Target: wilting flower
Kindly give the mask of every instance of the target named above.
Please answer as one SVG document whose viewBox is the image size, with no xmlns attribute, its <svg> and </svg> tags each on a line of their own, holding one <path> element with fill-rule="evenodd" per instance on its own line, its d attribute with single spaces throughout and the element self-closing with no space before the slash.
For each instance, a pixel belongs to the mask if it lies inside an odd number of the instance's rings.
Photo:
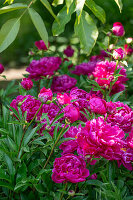
<svg viewBox="0 0 133 200">
<path fill-rule="evenodd" d="M 86 63 L 82 63 L 79 65 L 75 66 L 75 70 L 71 72 L 74 74 L 79 75 L 88 75 L 88 74 L 93 72 L 96 66 L 96 62 L 90 62 Z"/>
<path fill-rule="evenodd" d="M 67 75 L 62 75 L 60 76 L 55 76 L 53 79 L 52 83 L 51 88 L 53 92 L 66 92 L 73 88 L 76 85 L 77 81 L 76 79 L 71 77 Z"/>
<path fill-rule="evenodd" d="M 61 58 L 59 57 L 44 57 L 39 60 L 34 60 L 30 63 L 29 67 L 27 67 L 26 71 L 30 73 L 28 78 L 35 79 L 35 81 L 36 81 L 43 78 L 44 77 L 48 76 L 47 75 L 51 76 L 55 73 L 53 72 L 56 71 L 59 67 L 61 63 Z"/>
<path fill-rule="evenodd" d="M 4 69 L 3 65 L 1 63 L 0 65 L 0 74 L 3 73 Z"/>
<path fill-rule="evenodd" d="M 44 86 L 40 91 L 39 96 L 38 94 L 38 99 L 42 102 L 46 103 L 48 100 L 52 101 L 53 94 L 50 88 L 46 89 Z"/>
<path fill-rule="evenodd" d="M 97 114 L 105 114 L 106 112 L 106 101 L 102 99 L 98 98 L 94 98 L 96 97 L 92 98 L 91 98 L 89 102 L 91 110 L 91 111 Z"/>
<path fill-rule="evenodd" d="M 22 101 L 22 105 L 20 107 L 23 115 L 26 111 L 27 112 L 26 121 L 28 121 L 28 122 L 32 120 L 36 113 L 39 109 L 41 105 L 41 101 L 38 100 L 34 97 L 30 95 L 24 95 L 26 96 L 19 95 L 18 97 L 11 102 L 10 106 L 14 108 L 18 111 L 18 107 L 17 107 L 20 101 L 21 103 Z M 37 117 L 39 120 L 42 114 L 42 110 L 41 108 L 36 117 Z"/>
<path fill-rule="evenodd" d="M 109 124 L 110 122 L 112 126 L 116 125 L 120 127 L 124 132 L 130 132 L 132 127 L 133 121 L 133 113 L 132 109 L 128 107 L 129 106 L 120 102 L 107 102 L 107 110 L 108 114 L 107 121 Z"/>
<path fill-rule="evenodd" d="M 119 22 L 115 22 L 113 25 L 112 32 L 113 30 L 114 35 L 122 37 L 125 33 L 123 25 Z"/>
<path fill-rule="evenodd" d="M 48 50 L 48 49 L 46 45 L 43 40 L 39 40 L 41 41 L 37 41 L 36 40 L 35 45 L 39 50 Z M 49 45 L 48 44 L 48 46 L 49 46 Z"/>
<path fill-rule="evenodd" d="M 52 180 L 57 183 L 69 182 L 76 183 L 85 181 L 86 179 L 89 175 L 89 171 L 90 170 L 86 169 L 86 164 L 84 160 L 80 157 L 76 155 L 72 154 L 66 154 L 59 158 L 56 158 L 54 162 L 54 169 L 51 171 L 53 172 L 52 176 Z"/>
<path fill-rule="evenodd" d="M 70 104 L 71 100 L 70 96 L 66 93 L 62 94 L 61 93 L 57 93 L 57 99 L 60 105 L 61 104 L 62 105 L 66 104 Z"/>
<path fill-rule="evenodd" d="M 113 58 L 117 60 L 120 60 L 124 58 L 125 56 L 125 51 L 121 48 L 117 48 L 119 49 L 114 49 L 113 54 Z"/>
<path fill-rule="evenodd" d="M 31 79 L 27 78 L 23 78 L 21 82 L 21 85 L 25 90 L 29 90 L 33 87 L 33 83 Z"/>
<path fill-rule="evenodd" d="M 66 118 L 72 123 L 78 120 L 80 115 L 79 110 L 79 109 L 71 104 L 68 105 L 63 109 L 64 113 L 64 117 Z"/>
<path fill-rule="evenodd" d="M 109 160 L 119 160 L 120 158 L 120 154 L 123 143 L 122 139 L 123 139 L 125 135 L 122 129 L 121 129 L 117 126 L 112 126 L 106 122 L 105 122 L 103 118 L 99 117 L 98 119 L 94 119 L 92 120 L 87 122 L 85 127 L 81 129 L 81 131 L 78 135 L 77 141 L 80 149 L 84 156 L 88 156 L 86 155 L 98 157 L 101 156 Z"/>
<path fill-rule="evenodd" d="M 74 53 L 74 49 L 70 46 L 69 46 L 64 50 L 64 54 L 68 57 L 72 57 Z"/>
</svg>

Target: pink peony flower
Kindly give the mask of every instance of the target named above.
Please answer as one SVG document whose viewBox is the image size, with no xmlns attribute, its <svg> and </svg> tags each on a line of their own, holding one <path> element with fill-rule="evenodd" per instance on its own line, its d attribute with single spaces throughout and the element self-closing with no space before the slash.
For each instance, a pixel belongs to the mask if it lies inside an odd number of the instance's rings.
<svg viewBox="0 0 133 200">
<path fill-rule="evenodd" d="M 132 132 L 130 132 L 128 137 L 126 138 L 127 146 L 133 150 L 133 127 L 131 131 Z"/>
<path fill-rule="evenodd" d="M 31 121 L 40 107 L 41 105 L 41 101 L 38 100 L 34 97 L 30 95 L 27 95 L 23 96 L 21 95 L 19 96 L 11 102 L 10 106 L 14 108 L 18 111 L 18 108 L 17 107 L 19 102 L 22 102 L 22 105 L 20 107 L 23 115 L 26 111 L 27 113 L 26 119 L 29 123 Z M 37 115 L 37 117 L 39 120 L 42 114 L 42 108 Z"/>
<path fill-rule="evenodd" d="M 57 93 L 57 99 L 59 103 L 59 104 L 63 105 L 66 104 L 70 104 L 71 103 L 71 99 L 69 95 L 67 93 L 61 94 L 62 93 Z"/>
<path fill-rule="evenodd" d="M 68 137 L 75 138 L 75 140 L 70 140 L 62 143 L 59 147 L 62 151 L 63 149 L 63 151 L 62 155 L 68 153 L 72 153 L 76 151 L 78 146 L 77 143 L 77 135 L 79 131 L 80 128 L 78 128 L 73 126 L 71 127 L 70 127 L 68 131 L 63 135 L 65 139 L 66 138 L 70 138 Z"/>
<path fill-rule="evenodd" d="M 21 82 L 21 85 L 25 90 L 29 90 L 33 87 L 33 83 L 31 79 L 27 78 L 23 78 Z"/>
<path fill-rule="evenodd" d="M 125 57 L 125 53 L 123 49 L 121 48 L 117 48 L 119 49 L 114 49 L 113 54 L 113 58 L 117 60 L 121 60 Z"/>
<path fill-rule="evenodd" d="M 124 50 L 126 55 L 131 55 L 133 52 L 133 48 L 131 47 L 127 44 L 124 45 Z"/>
<path fill-rule="evenodd" d="M 107 102 L 107 110 L 108 114 L 107 121 L 109 124 L 110 122 L 112 126 L 116 125 L 120 127 L 123 131 L 128 133 L 129 132 L 130 132 L 132 127 L 133 121 L 133 113 L 132 109 L 127 106 L 127 105 L 120 102 Z"/>
<path fill-rule="evenodd" d="M 64 113 L 64 117 L 66 118 L 72 123 L 78 120 L 80 115 L 79 111 L 80 110 L 71 104 L 70 104 L 68 105 L 63 109 Z"/>
<path fill-rule="evenodd" d="M 4 70 L 4 68 L 2 64 L 0 64 L 0 74 L 2 74 Z"/>
<path fill-rule="evenodd" d="M 114 61 L 108 62 L 110 61 L 100 61 L 102 62 L 97 62 L 97 64 L 94 72 L 93 73 L 95 80 L 100 86 L 102 86 L 103 89 L 107 88 L 111 88 L 110 87 L 111 82 L 114 80 L 114 72 L 116 67 L 116 63 Z M 114 94 L 123 90 L 126 87 L 123 85 L 128 79 L 126 77 L 126 69 L 122 66 L 118 65 L 117 68 L 118 69 L 122 68 L 121 69 L 119 73 L 119 74 L 124 75 L 117 78 L 119 79 L 115 82 L 115 83 L 112 88 L 112 94 Z"/>
<path fill-rule="evenodd" d="M 54 169 L 51 171 L 53 172 L 52 176 L 52 180 L 57 183 L 63 183 L 67 182 L 76 183 L 85 181 L 86 179 L 89 175 L 89 171 L 90 170 L 86 169 L 86 164 L 84 160 L 80 157 L 76 155 L 72 154 L 66 154 L 59 158 L 56 158 L 54 162 Z"/>
<path fill-rule="evenodd" d="M 54 73 L 54 71 L 58 70 L 59 67 L 61 63 L 61 58 L 59 57 L 44 57 L 39 60 L 34 60 L 30 63 L 29 67 L 26 68 L 26 71 L 30 73 L 29 76 L 29 78 L 34 79 L 36 81 L 43 78 L 44 77 L 48 76 L 46 75 L 52 76 Z"/>
<path fill-rule="evenodd" d="M 40 91 L 39 96 L 38 94 L 38 99 L 42 102 L 46 103 L 48 100 L 52 101 L 53 94 L 50 88 L 46 89 L 44 86 Z"/>
<path fill-rule="evenodd" d="M 64 54 L 68 57 L 72 57 L 74 53 L 74 49 L 70 46 L 69 46 L 64 50 Z"/>
<path fill-rule="evenodd" d="M 76 85 L 77 81 L 76 79 L 71 77 L 67 75 L 63 75 L 59 76 L 55 76 L 53 79 L 51 87 L 52 91 L 56 93 L 57 92 L 66 92 L 73 88 Z"/>
<path fill-rule="evenodd" d="M 102 114 L 102 115 L 106 113 L 106 101 L 102 99 L 98 98 L 94 98 L 96 97 L 92 98 L 91 98 L 89 102 L 92 113 L 93 112 L 97 114 Z"/>
<path fill-rule="evenodd" d="M 81 152 L 83 152 L 83 156 L 87 156 L 88 155 L 97 157 L 101 156 L 109 160 L 119 160 L 120 158 L 120 154 L 123 143 L 122 139 L 123 139 L 125 135 L 123 131 L 117 126 L 111 126 L 111 124 L 107 124 L 107 122 L 105 122 L 103 118 L 99 117 L 98 119 L 94 119 L 90 121 L 87 122 L 86 125 L 81 131 L 78 135 L 77 141 L 80 149 L 81 149 Z"/>
<path fill-rule="evenodd" d="M 113 30 L 114 35 L 122 37 L 122 35 L 123 37 L 125 33 L 123 25 L 119 22 L 115 22 L 113 25 L 112 32 Z"/>
<path fill-rule="evenodd" d="M 88 74 L 93 72 L 96 66 L 96 62 L 92 61 L 94 62 L 82 63 L 79 65 L 75 66 L 75 70 L 71 72 L 74 74 L 79 75 L 88 75 Z"/>
<path fill-rule="evenodd" d="M 129 170 L 131 170 L 132 172 L 133 168 L 132 164 L 133 160 L 133 149 L 128 148 L 125 148 L 121 149 L 121 159 L 119 160 L 117 160 L 118 166 L 119 167 L 122 165 Z"/>
<path fill-rule="evenodd" d="M 39 50 L 48 50 L 48 49 L 43 40 L 39 40 L 41 41 L 37 41 L 36 40 L 35 45 Z M 49 48 L 49 43 L 48 46 Z"/>
</svg>

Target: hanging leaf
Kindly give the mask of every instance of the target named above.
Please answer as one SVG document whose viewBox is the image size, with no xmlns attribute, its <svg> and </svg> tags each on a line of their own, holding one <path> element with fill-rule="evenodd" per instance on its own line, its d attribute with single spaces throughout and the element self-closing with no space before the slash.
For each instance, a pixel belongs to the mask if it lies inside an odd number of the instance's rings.
<svg viewBox="0 0 133 200">
<path fill-rule="evenodd" d="M 123 5 L 122 2 L 122 0 L 114 0 L 118 6 L 119 7 L 120 13 L 121 13 Z"/>
<path fill-rule="evenodd" d="M 11 19 L 6 22 L 2 27 L 0 31 L 0 53 L 6 49 L 15 39 L 18 33 L 20 25 L 20 19 L 18 18 L 13 18 L 15 19 Z"/>
<path fill-rule="evenodd" d="M 40 0 L 41 2 L 47 9 L 55 19 L 58 23 L 58 19 L 54 13 L 50 4 L 47 0 Z"/>
<path fill-rule="evenodd" d="M 105 11 L 92 0 L 86 0 L 85 5 L 86 3 L 86 5 L 93 13 L 99 20 L 101 20 L 102 23 L 105 23 L 106 21 L 106 16 Z"/>
<path fill-rule="evenodd" d="M 59 5 L 63 4 L 64 0 L 54 0 L 52 4 L 52 5 L 56 7 L 58 5 Z"/>
<path fill-rule="evenodd" d="M 71 5 L 73 2 L 73 0 L 65 0 L 67 8 L 67 14 L 69 11 L 69 9 Z"/>
<path fill-rule="evenodd" d="M 0 8 L 0 14 L 2 14 L 16 10 L 21 9 L 27 8 L 27 5 L 21 3 L 18 3 L 14 4 Z"/>
<path fill-rule="evenodd" d="M 48 48 L 48 35 L 47 31 L 45 27 L 45 25 L 41 17 L 34 9 L 30 8 L 28 9 L 29 13 L 29 14 L 33 23 L 37 30 L 41 38 L 45 43 Z"/>
<path fill-rule="evenodd" d="M 57 16 L 59 22 L 58 24 L 55 20 L 52 26 L 52 31 L 54 36 L 57 36 L 63 32 L 65 28 L 65 25 L 71 20 L 71 16 L 75 9 L 75 3 L 74 3 L 70 6 L 68 14 L 67 12 L 67 7 L 65 6 L 61 9 Z"/>
<path fill-rule="evenodd" d="M 78 23 L 78 17 L 76 20 L 75 25 L 74 29 L 75 27 L 75 32 L 77 36 L 78 36 L 82 47 L 85 52 L 89 55 L 91 52 L 91 51 L 95 44 L 98 36 L 98 30 L 96 26 L 96 25 L 93 20 L 89 15 L 87 12 L 83 11 L 81 16 L 80 23 Z"/>
<path fill-rule="evenodd" d="M 76 3 L 76 11 L 78 18 L 78 23 L 79 23 L 82 12 L 85 2 L 85 0 L 77 0 Z"/>
</svg>

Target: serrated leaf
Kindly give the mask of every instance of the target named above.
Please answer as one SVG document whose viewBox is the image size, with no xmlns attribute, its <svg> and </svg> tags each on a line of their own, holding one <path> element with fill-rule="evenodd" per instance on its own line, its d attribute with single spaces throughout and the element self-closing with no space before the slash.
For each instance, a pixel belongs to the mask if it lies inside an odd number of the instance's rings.
<svg viewBox="0 0 133 200">
<path fill-rule="evenodd" d="M 18 18 L 13 18 L 15 19 L 11 19 L 6 22 L 2 27 L 0 31 L 0 53 L 6 49 L 15 39 L 18 33 L 20 26 L 20 19 Z"/>
<path fill-rule="evenodd" d="M 67 8 L 68 7 L 64 6 L 57 15 L 57 17 L 59 22 L 58 24 L 55 20 L 52 26 L 52 31 L 54 36 L 57 36 L 63 32 L 65 28 L 65 25 L 71 20 L 71 16 L 73 13 L 75 9 L 75 3 L 74 3 L 70 6 L 68 14 L 67 12 Z"/>
<path fill-rule="evenodd" d="M 122 0 L 114 0 L 118 6 L 121 13 L 123 7 Z"/>
<path fill-rule="evenodd" d="M 22 3 L 16 3 L 14 4 L 0 8 L 0 14 L 2 14 L 16 10 L 20 9 L 27 8 L 27 5 L 26 5 Z"/>
<path fill-rule="evenodd" d="M 41 2 L 47 9 L 55 19 L 58 23 L 58 19 L 54 13 L 50 4 L 47 0 L 40 0 Z"/>
<path fill-rule="evenodd" d="M 94 46 L 96 42 L 98 35 L 98 30 L 93 20 L 89 15 L 87 12 L 83 11 L 80 19 L 80 23 L 78 23 L 78 18 L 77 18 L 75 23 L 75 27 L 74 27 L 76 35 L 78 36 L 83 49 L 88 55 L 91 53 L 92 49 Z"/>
<path fill-rule="evenodd" d="M 102 23 L 105 23 L 106 21 L 106 16 L 105 11 L 92 0 L 86 0 L 85 5 L 86 3 L 86 5 L 93 13 L 99 20 L 101 20 Z"/>
<path fill-rule="evenodd" d="M 47 31 L 45 27 L 45 25 L 41 17 L 34 9 L 30 8 L 28 9 L 29 13 L 29 14 L 33 23 L 37 30 L 41 38 L 45 43 L 48 48 L 48 35 Z"/>
</svg>

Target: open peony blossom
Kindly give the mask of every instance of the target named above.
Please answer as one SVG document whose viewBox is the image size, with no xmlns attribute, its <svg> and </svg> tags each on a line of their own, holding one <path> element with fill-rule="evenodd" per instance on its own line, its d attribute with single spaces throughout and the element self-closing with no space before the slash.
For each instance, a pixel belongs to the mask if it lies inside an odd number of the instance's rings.
<svg viewBox="0 0 133 200">
<path fill-rule="evenodd" d="M 79 110 L 79 109 L 71 104 L 68 105 L 63 109 L 64 113 L 64 117 L 72 123 L 78 120 L 80 115 Z"/>
<path fill-rule="evenodd" d="M 43 40 L 39 40 L 41 41 L 37 41 L 36 40 L 35 45 L 39 50 L 48 50 L 47 46 L 46 45 Z M 48 45 L 49 47 L 49 44 Z"/>
<path fill-rule="evenodd" d="M 125 135 L 122 129 L 121 129 L 117 126 L 111 126 L 111 124 L 107 124 L 107 122 L 105 122 L 103 118 L 99 117 L 98 119 L 94 119 L 90 121 L 87 122 L 85 127 L 81 129 L 81 131 L 78 135 L 77 141 L 80 149 L 83 154 L 83 156 L 88 156 L 86 155 L 98 157 L 101 156 L 109 160 L 119 160 L 120 158 L 120 154 L 122 146 L 123 148 L 123 143 L 122 139 L 123 139 Z"/>
<path fill-rule="evenodd" d="M 97 114 L 105 114 L 106 112 L 106 101 L 102 99 L 98 98 L 94 98 L 96 97 L 92 98 L 91 98 L 89 102 L 91 110 L 91 111 Z"/>
<path fill-rule="evenodd" d="M 44 86 L 40 91 L 39 96 L 38 94 L 38 99 L 42 102 L 46 103 L 48 100 L 52 101 L 53 94 L 50 88 L 46 89 Z"/>
<path fill-rule="evenodd" d="M 86 164 L 84 160 L 80 157 L 76 155 L 72 154 L 66 154 L 59 158 L 56 158 L 54 162 L 54 167 L 52 171 L 53 172 L 52 176 L 52 180 L 57 183 L 63 183 L 67 182 L 76 183 L 85 181 L 86 179 L 89 175 L 89 171 L 90 170 L 86 169 Z"/>
<path fill-rule="evenodd" d="M 41 101 L 38 100 L 34 97 L 30 95 L 24 95 L 26 96 L 19 95 L 18 97 L 11 102 L 10 106 L 14 108 L 18 111 L 18 107 L 17 107 L 20 101 L 21 103 L 22 101 L 22 105 L 20 107 L 23 115 L 26 111 L 27 113 L 26 119 L 29 123 L 31 121 L 40 107 L 41 105 Z M 42 110 L 41 108 L 37 115 L 37 117 L 39 120 L 42 114 Z"/>
<path fill-rule="evenodd" d="M 119 49 L 114 49 L 113 54 L 113 58 L 117 60 L 122 60 L 125 56 L 126 55 L 124 50 L 121 48 L 117 48 Z"/>
<path fill-rule="evenodd" d="M 59 103 L 59 104 L 63 105 L 66 104 L 70 104 L 71 103 L 71 99 L 69 95 L 67 93 L 61 94 L 62 93 L 57 93 L 57 99 Z"/>
<path fill-rule="evenodd" d="M 66 92 L 73 88 L 76 85 L 77 81 L 76 79 L 71 77 L 67 75 L 62 75 L 60 76 L 55 76 L 53 79 L 52 83 L 51 88 L 53 92 Z"/>
<path fill-rule="evenodd" d="M 4 70 L 4 68 L 2 64 L 0 64 L 0 74 L 2 74 Z"/>
<path fill-rule="evenodd" d="M 94 62 L 82 63 L 79 65 L 75 66 L 75 70 L 71 72 L 74 74 L 79 75 L 87 75 L 93 72 L 96 66 L 96 62 L 92 61 Z"/>
<path fill-rule="evenodd" d="M 74 53 L 74 49 L 70 46 L 69 46 L 64 50 L 64 54 L 68 57 L 72 57 Z"/>
<path fill-rule="evenodd" d="M 107 110 L 108 114 L 107 121 L 109 124 L 110 122 L 112 126 L 116 125 L 120 127 L 123 131 L 128 133 L 129 132 L 130 132 L 132 127 L 133 121 L 133 113 L 132 109 L 127 106 L 129 105 L 124 104 L 121 102 L 107 102 Z"/>
<path fill-rule="evenodd" d="M 114 35 L 119 36 L 120 36 L 120 37 L 124 35 L 125 33 L 123 25 L 119 22 L 115 22 L 113 25 L 112 32 L 113 30 Z"/>
<path fill-rule="evenodd" d="M 60 57 L 44 57 L 39 60 L 34 60 L 30 63 L 29 67 L 26 68 L 26 71 L 29 72 L 29 78 L 34 79 L 36 81 L 43 78 L 44 77 L 48 76 L 47 75 L 51 76 L 55 73 L 53 72 L 56 71 L 59 67 L 61 63 L 62 62 Z"/>
<path fill-rule="evenodd" d="M 53 103 L 49 103 L 51 104 L 44 104 L 42 108 L 43 109 L 43 113 L 47 113 L 47 117 L 48 116 L 50 120 L 53 120 L 58 113 L 59 111 L 60 110 L 58 106 Z"/>
<path fill-rule="evenodd" d="M 33 87 L 33 83 L 31 79 L 27 78 L 23 78 L 21 82 L 21 85 L 25 90 L 29 90 Z"/>
<path fill-rule="evenodd" d="M 110 87 L 111 82 L 114 80 L 114 74 L 116 66 L 116 62 L 112 61 L 111 62 L 107 61 L 100 61 L 102 62 L 97 62 L 97 64 L 94 73 L 93 71 L 93 75 L 94 77 L 96 82 L 101 86 L 102 86 L 103 89 L 107 88 L 111 88 Z M 121 69 L 119 73 L 120 74 L 123 76 L 118 77 L 118 79 L 114 84 L 111 91 L 113 92 L 110 94 L 114 94 L 124 90 L 125 86 L 123 85 L 128 79 L 125 77 L 127 76 L 126 73 L 126 69 L 122 66 L 118 65 L 117 68 L 118 69 L 122 68 Z"/>
</svg>

